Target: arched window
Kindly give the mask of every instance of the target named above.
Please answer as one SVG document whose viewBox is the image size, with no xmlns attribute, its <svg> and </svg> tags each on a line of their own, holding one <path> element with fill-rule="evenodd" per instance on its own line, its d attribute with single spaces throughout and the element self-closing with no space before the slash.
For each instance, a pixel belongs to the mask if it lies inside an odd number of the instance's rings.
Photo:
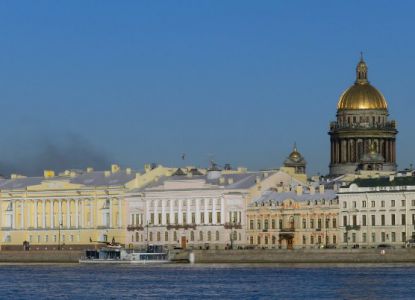
<svg viewBox="0 0 415 300">
<path fill-rule="evenodd" d="M 264 224 L 264 229 L 267 230 L 269 229 L 269 223 L 268 219 L 265 219 Z"/>
</svg>

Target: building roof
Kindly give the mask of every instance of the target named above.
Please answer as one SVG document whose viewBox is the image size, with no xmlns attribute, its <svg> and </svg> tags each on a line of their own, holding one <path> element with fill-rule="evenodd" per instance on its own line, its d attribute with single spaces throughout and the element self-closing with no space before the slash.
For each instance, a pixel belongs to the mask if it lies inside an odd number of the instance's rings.
<svg viewBox="0 0 415 300">
<path fill-rule="evenodd" d="M 253 200 L 253 204 L 270 203 L 268 202 L 274 203 L 281 202 L 287 199 L 291 199 L 297 202 L 313 201 L 318 200 L 331 200 L 337 197 L 335 190 L 326 190 L 322 193 L 316 192 L 312 194 L 309 192 L 304 192 L 300 195 L 295 192 L 296 191 L 279 192 L 271 190 L 267 190 L 263 194 L 257 198 Z"/>
<path fill-rule="evenodd" d="M 360 187 L 367 187 L 388 186 L 414 186 L 415 184 L 415 177 L 413 176 L 397 176 L 392 179 L 390 177 L 370 178 L 362 179 L 364 178 L 359 178 L 350 183 L 349 188 L 351 184 L 355 184 Z"/>
</svg>

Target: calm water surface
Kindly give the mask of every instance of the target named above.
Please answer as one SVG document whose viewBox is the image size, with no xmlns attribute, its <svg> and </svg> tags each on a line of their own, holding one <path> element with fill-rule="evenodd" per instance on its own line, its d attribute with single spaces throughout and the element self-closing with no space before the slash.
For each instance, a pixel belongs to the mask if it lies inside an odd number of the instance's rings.
<svg viewBox="0 0 415 300">
<path fill-rule="evenodd" d="M 0 265 L 0 299 L 120 299 L 125 298 L 136 299 L 140 298 L 175 299 L 209 298 L 226 299 L 415 299 L 415 265 L 289 265 L 168 265 L 155 267 L 126 265 L 84 265 L 70 264 L 24 265 Z"/>
</svg>

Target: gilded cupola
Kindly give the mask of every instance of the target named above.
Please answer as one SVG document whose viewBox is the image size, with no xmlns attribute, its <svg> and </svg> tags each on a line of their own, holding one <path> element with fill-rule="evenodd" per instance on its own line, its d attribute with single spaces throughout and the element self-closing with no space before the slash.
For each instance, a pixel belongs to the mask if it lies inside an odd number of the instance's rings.
<svg viewBox="0 0 415 300">
<path fill-rule="evenodd" d="M 368 68 L 362 56 L 356 68 L 356 80 L 354 84 L 345 91 L 343 93 L 340 97 L 337 106 L 337 110 L 387 110 L 387 103 L 383 95 L 373 86 L 369 83 L 367 73 L 368 75 Z"/>
</svg>

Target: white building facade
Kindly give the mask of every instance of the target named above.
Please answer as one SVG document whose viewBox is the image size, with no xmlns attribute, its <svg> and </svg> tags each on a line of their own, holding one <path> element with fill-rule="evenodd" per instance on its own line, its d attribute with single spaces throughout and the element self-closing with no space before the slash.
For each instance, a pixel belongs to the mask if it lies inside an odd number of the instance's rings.
<svg viewBox="0 0 415 300">
<path fill-rule="evenodd" d="M 344 247 L 376 247 L 381 244 L 386 244 L 398 247 L 404 247 L 413 237 L 415 232 L 414 228 L 415 224 L 415 177 L 391 177 L 389 178 L 365 179 L 356 180 L 348 187 L 344 188 L 340 188 L 338 193 L 340 208 L 340 214 L 339 212 L 341 244 Z"/>
</svg>

